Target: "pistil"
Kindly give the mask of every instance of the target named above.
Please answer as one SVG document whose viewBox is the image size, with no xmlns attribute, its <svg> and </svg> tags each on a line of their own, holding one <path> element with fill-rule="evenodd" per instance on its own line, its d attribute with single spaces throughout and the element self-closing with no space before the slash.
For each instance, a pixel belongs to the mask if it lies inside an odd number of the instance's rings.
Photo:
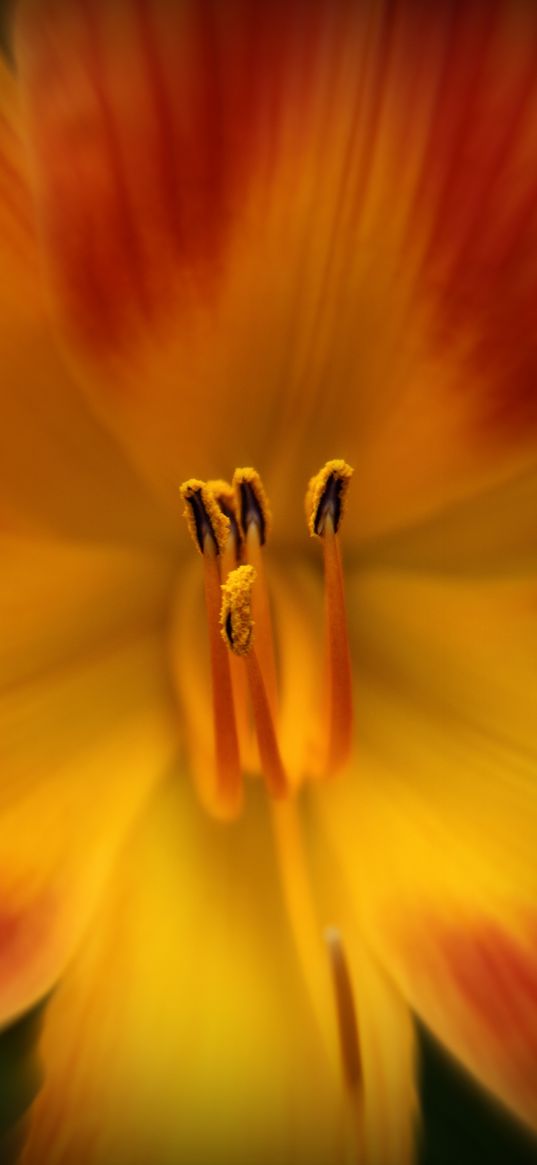
<svg viewBox="0 0 537 1165">
<path fill-rule="evenodd" d="M 346 1117 L 349 1161 L 358 1162 L 363 1161 L 363 1084 L 358 1023 L 351 975 L 340 930 L 335 926 L 325 928 L 324 937 L 329 959 L 334 995 L 342 1072 L 346 1098 Z"/>
<path fill-rule="evenodd" d="M 209 639 L 212 682 L 212 702 L 215 760 L 215 785 L 210 798 L 218 814 L 227 818 L 234 817 L 240 812 L 243 796 L 241 765 L 235 716 L 229 657 L 219 633 L 219 619 L 221 600 L 221 559 L 229 538 L 230 522 L 217 504 L 214 497 L 204 482 L 192 478 L 180 487 L 185 504 L 184 516 L 193 539 L 203 558 L 205 599 Z"/>
</svg>

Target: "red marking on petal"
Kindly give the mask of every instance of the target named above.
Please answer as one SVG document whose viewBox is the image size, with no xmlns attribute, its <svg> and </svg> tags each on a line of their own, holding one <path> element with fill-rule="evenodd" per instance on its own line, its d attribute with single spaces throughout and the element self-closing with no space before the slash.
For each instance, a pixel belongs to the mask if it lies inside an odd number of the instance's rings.
<svg viewBox="0 0 537 1165">
<path fill-rule="evenodd" d="M 517 1111 L 537 1125 L 537 925 L 527 926 L 527 943 L 517 940 L 493 921 L 481 918 L 472 925 L 443 925 L 439 919 L 424 919 L 419 927 L 409 928 L 406 924 L 401 946 L 412 1003 L 442 1040 Z"/>
<path fill-rule="evenodd" d="M 503 443 L 535 434 L 537 427 L 537 127 L 537 14 L 531 5 L 512 6 L 506 3 L 471 3 L 453 15 L 453 34 L 431 128 L 422 180 L 416 202 L 417 211 L 434 209 L 433 224 L 423 263 L 424 290 L 436 308 L 436 340 L 448 353 L 462 340 L 466 350 L 466 366 L 461 369 L 461 391 L 470 401 L 474 440 Z"/>
<path fill-rule="evenodd" d="M 286 59 L 285 35 L 297 22 L 307 42 L 319 32 L 301 0 L 289 15 L 283 3 L 255 5 L 236 0 L 224 9 L 212 0 L 173 5 L 164 0 L 124 0 L 112 5 L 106 0 L 48 0 L 33 6 L 32 2 L 18 24 L 22 72 L 30 98 L 31 127 L 37 150 L 41 215 L 63 311 L 77 334 L 95 346 L 116 347 L 139 326 L 159 318 L 174 302 L 215 295 L 223 274 L 228 243 L 255 167 L 267 161 L 274 124 L 270 109 Z"/>
<path fill-rule="evenodd" d="M 51 974 L 48 968 L 52 968 L 57 955 L 57 936 L 58 910 L 51 891 L 47 890 L 40 893 L 25 906 L 15 909 L 5 900 L 0 900 L 0 1023 L 31 1005 L 51 984 Z"/>
</svg>

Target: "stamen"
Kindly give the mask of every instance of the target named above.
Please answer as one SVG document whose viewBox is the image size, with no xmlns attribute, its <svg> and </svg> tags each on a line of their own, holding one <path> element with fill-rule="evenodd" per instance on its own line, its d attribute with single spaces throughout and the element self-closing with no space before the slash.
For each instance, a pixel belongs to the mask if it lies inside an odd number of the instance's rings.
<svg viewBox="0 0 537 1165">
<path fill-rule="evenodd" d="M 222 553 L 222 569 L 224 576 L 237 566 L 240 559 L 241 537 L 235 492 L 232 484 L 222 480 L 208 481 L 206 487 L 216 502 L 224 516 L 229 520 L 229 530 L 225 547 Z"/>
<path fill-rule="evenodd" d="M 336 927 L 328 927 L 325 931 L 324 936 L 329 956 L 335 997 L 340 1048 L 344 1079 L 350 1093 L 355 1094 L 361 1088 L 362 1074 L 356 1011 L 350 974 L 340 932 Z"/>
<path fill-rule="evenodd" d="M 180 488 L 181 495 L 185 503 L 184 516 L 190 533 L 194 542 L 201 554 L 205 553 L 207 541 L 212 541 L 214 553 L 218 555 L 224 551 L 227 542 L 230 526 L 230 522 L 218 504 L 215 497 L 204 481 L 192 478 L 183 483 Z"/>
<path fill-rule="evenodd" d="M 232 653 L 229 658 L 236 721 L 242 765 L 243 769 L 251 771 L 258 768 L 257 750 L 249 712 L 247 676 L 242 661 Z M 221 553 L 221 576 L 223 580 L 240 564 L 242 541 L 236 495 L 232 484 L 220 479 L 207 482 L 207 487 L 225 516 L 229 521 L 229 531 L 225 547 Z"/>
<path fill-rule="evenodd" d="M 306 513 L 310 534 L 320 536 L 324 534 L 327 518 L 331 518 L 334 532 L 338 532 L 340 523 L 343 516 L 347 492 L 353 472 L 352 468 L 341 459 L 335 459 L 327 462 L 319 472 L 310 479 L 306 496 Z"/>
<path fill-rule="evenodd" d="M 241 527 L 243 535 L 246 539 L 252 527 L 256 527 L 260 545 L 264 545 L 271 528 L 271 516 L 269 502 L 260 476 L 255 469 L 248 467 L 236 469 L 233 478 L 233 485 L 238 499 Z"/>
<path fill-rule="evenodd" d="M 244 542 L 243 551 L 245 561 L 256 569 L 257 582 L 253 597 L 253 614 L 256 630 L 256 651 L 265 681 L 267 693 L 273 717 L 277 715 L 277 685 L 274 643 L 269 595 L 264 566 L 262 551 L 271 528 L 271 514 L 267 496 L 259 474 L 253 468 L 238 468 L 233 475 L 233 482 Z"/>
<path fill-rule="evenodd" d="M 343 575 L 338 533 L 343 514 L 348 487 L 353 471 L 343 460 L 328 461 L 318 474 L 310 480 L 306 497 L 307 518 L 310 534 L 321 538 L 323 549 L 325 588 L 325 614 L 327 653 L 327 682 L 329 706 L 329 726 L 326 771 L 333 774 L 348 758 L 352 742 L 352 674 L 345 606 Z"/>
<path fill-rule="evenodd" d="M 222 587 L 222 602 L 220 620 L 222 639 L 233 653 L 245 660 L 262 769 L 270 792 L 275 797 L 284 797 L 288 792 L 288 781 L 279 750 L 273 716 L 261 663 L 254 645 L 254 622 L 252 614 L 252 594 L 256 573 L 250 564 L 239 567 L 230 573 Z"/>
<path fill-rule="evenodd" d="M 203 557 L 205 598 L 208 628 L 212 679 L 212 697 L 215 752 L 216 787 L 213 791 L 215 808 L 223 817 L 237 816 L 242 804 L 242 789 L 241 768 L 228 653 L 223 646 L 219 633 L 220 587 L 221 583 L 220 558 L 225 548 L 230 528 L 229 520 L 221 511 L 214 497 L 203 482 L 191 478 L 180 487 L 185 504 L 184 514 L 190 532 Z"/>
</svg>

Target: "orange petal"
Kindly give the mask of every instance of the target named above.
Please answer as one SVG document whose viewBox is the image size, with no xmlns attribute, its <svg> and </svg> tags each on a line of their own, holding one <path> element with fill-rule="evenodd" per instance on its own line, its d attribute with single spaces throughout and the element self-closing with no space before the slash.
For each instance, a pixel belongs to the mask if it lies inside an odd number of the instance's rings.
<svg viewBox="0 0 537 1165">
<path fill-rule="evenodd" d="M 318 824 L 330 837 L 333 870 L 327 863 L 327 877 L 335 893 L 338 877 L 361 925 L 411 1005 L 439 1037 L 482 1082 L 521 1117 L 537 1128 L 537 799 L 535 782 L 537 709 L 534 676 L 537 628 L 534 578 L 507 574 L 502 578 L 428 576 L 406 571 L 377 571 L 357 577 L 350 587 L 358 679 L 357 708 L 358 744 L 352 776 L 324 791 Z"/>
<path fill-rule="evenodd" d="M 79 941 L 106 881 L 113 858 L 155 782 L 160 778 L 177 749 L 173 707 L 167 684 L 161 622 L 167 575 L 157 560 L 135 553 L 5 539 L 0 604 L 4 633 L 0 661 L 0 710 L 3 776 L 0 803 L 0 931 L 2 935 L 2 959 L 0 975 L 0 1023 L 21 1012 L 53 985 Z"/>
<path fill-rule="evenodd" d="M 29 187 L 27 162 L 20 125 L 19 98 L 15 79 L 0 61 L 0 357 L 3 377 L 0 398 L 0 516 L 3 527 L 103 540 L 154 541 L 167 536 L 165 521 L 115 442 L 93 418 L 54 342 L 42 281 L 41 261 L 35 233 L 34 210 Z"/>
<path fill-rule="evenodd" d="M 424 13 L 412 3 L 351 5 L 320 0 L 314 5 L 234 1 L 222 12 L 218 3 L 169 5 L 163 0 L 24 1 L 20 7 L 16 42 L 36 164 L 38 205 L 55 297 L 92 399 L 164 494 L 189 470 L 196 447 L 196 472 L 207 478 L 253 461 L 266 478 L 280 522 L 298 530 L 299 514 L 288 507 L 315 466 L 337 454 L 358 467 L 348 524 L 356 536 L 407 521 L 514 470 L 536 454 L 535 374 L 537 83 L 537 14 L 532 5 L 472 2 L 460 7 L 441 0 Z"/>
</svg>

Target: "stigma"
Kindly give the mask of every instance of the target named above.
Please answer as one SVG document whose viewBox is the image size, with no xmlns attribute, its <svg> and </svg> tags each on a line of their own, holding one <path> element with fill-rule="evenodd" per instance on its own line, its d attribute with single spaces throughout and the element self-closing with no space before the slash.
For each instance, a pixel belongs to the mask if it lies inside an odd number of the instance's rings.
<svg viewBox="0 0 537 1165">
<path fill-rule="evenodd" d="M 206 802 L 223 818 L 237 817 L 243 805 L 243 774 L 252 769 L 252 760 L 264 779 L 270 798 L 286 799 L 297 785 L 287 772 L 284 745 L 279 727 L 280 698 L 268 571 L 266 567 L 267 545 L 273 524 L 268 498 L 259 474 L 251 467 L 236 469 L 231 482 L 190 479 L 181 486 L 187 528 L 202 558 L 211 673 L 214 765 L 208 781 Z M 323 727 L 324 743 L 313 771 L 301 774 L 301 779 L 329 777 L 341 770 L 349 756 L 352 740 L 352 676 L 345 607 L 343 572 L 339 536 L 352 469 L 342 460 L 331 460 L 310 480 L 306 495 L 306 517 L 309 534 L 322 544 L 324 587 L 325 660 L 318 720 Z M 280 654 L 286 650 L 286 643 L 280 643 Z"/>
</svg>

